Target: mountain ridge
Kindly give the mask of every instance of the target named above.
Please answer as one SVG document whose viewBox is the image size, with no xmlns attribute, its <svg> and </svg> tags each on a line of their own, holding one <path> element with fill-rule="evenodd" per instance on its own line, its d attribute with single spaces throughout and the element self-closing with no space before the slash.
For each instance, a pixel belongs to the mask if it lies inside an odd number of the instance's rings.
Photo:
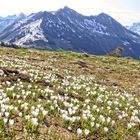
<svg viewBox="0 0 140 140">
<path fill-rule="evenodd" d="M 0 33 L 4 31 L 4 29 L 5 29 L 9 26 L 13 24 L 13 23 L 18 21 L 22 19 L 25 19 L 26 17 L 27 16 L 23 13 L 18 14 L 20 15 L 9 15 L 5 17 L 0 17 Z"/>
<path fill-rule="evenodd" d="M 102 13 L 96 16 L 85 16 L 68 7 L 64 7 L 54 12 L 49 12 L 45 11 L 31 14 L 24 19 L 18 21 L 7 27 L 0 36 L 0 40 L 3 41 L 23 46 L 30 47 L 38 49 L 61 50 L 69 50 L 77 52 L 85 52 L 98 55 L 105 55 L 116 49 L 117 47 L 121 47 L 124 49 L 123 56 L 130 56 L 134 58 L 140 59 L 139 55 L 140 51 L 140 45 L 139 43 L 140 37 L 139 35 L 128 30 L 113 18 L 106 14 Z"/>
</svg>

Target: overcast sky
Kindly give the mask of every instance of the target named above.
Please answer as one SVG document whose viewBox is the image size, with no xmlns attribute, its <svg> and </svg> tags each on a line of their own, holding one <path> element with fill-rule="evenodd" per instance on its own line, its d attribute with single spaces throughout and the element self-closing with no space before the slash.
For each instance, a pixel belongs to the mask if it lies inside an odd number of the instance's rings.
<svg viewBox="0 0 140 140">
<path fill-rule="evenodd" d="M 129 25 L 133 23 L 134 22 L 139 21 L 140 23 L 140 0 L 0 0 L 1 7 L 0 8 L 0 16 L 5 16 L 14 14 L 18 14 L 22 12 L 26 14 L 28 14 L 40 11 L 54 11 L 65 6 L 67 6 L 85 15 L 96 15 L 102 12 L 109 14 L 111 16 L 117 20 L 124 25 Z"/>
</svg>

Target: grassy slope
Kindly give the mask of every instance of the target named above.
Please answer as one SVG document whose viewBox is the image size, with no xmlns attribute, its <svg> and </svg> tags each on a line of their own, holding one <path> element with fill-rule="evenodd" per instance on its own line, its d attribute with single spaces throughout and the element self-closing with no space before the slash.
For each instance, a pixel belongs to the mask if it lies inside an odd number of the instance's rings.
<svg viewBox="0 0 140 140">
<path fill-rule="evenodd" d="M 13 70 L 17 70 L 21 73 L 28 74 L 30 68 L 25 66 L 25 64 L 31 65 L 31 69 L 39 70 L 37 71 L 42 72 L 52 73 L 56 75 L 58 79 L 64 78 L 68 75 L 74 76 L 79 77 L 77 76 L 83 75 L 87 77 L 90 76 L 94 77 L 94 83 L 98 84 L 102 86 L 105 86 L 107 91 L 113 91 L 116 86 L 119 92 L 127 91 L 133 94 L 139 99 L 140 93 L 139 95 L 140 87 L 140 61 L 123 58 L 119 58 L 99 56 L 91 56 L 84 54 L 77 54 L 75 53 L 62 51 L 62 52 L 39 51 L 22 49 L 17 49 L 0 48 L 0 67 Z M 47 118 L 49 122 L 50 126 L 45 129 L 40 128 L 42 132 L 45 131 L 43 135 L 39 135 L 37 139 L 50 139 L 48 138 L 57 139 L 81 139 L 81 137 L 84 139 L 87 136 L 78 136 L 77 137 L 76 130 L 71 132 L 66 129 L 63 125 L 65 124 L 55 113 L 50 113 Z M 93 135 L 89 135 L 86 139 L 93 139 L 91 138 L 100 139 L 109 139 L 107 138 L 116 139 L 131 139 L 137 139 L 137 133 L 127 132 L 125 134 L 125 128 L 121 129 L 123 130 L 118 130 L 117 134 L 114 137 L 114 133 L 107 135 L 95 133 L 95 138 Z M 5 137 L 12 137 L 17 139 L 20 138 L 25 139 L 26 135 L 21 132 L 16 133 L 16 132 L 12 133 L 12 136 L 6 136 L 1 130 L 1 136 Z M 79 99 L 86 99 L 85 95 L 80 95 Z M 36 82 L 35 84 L 41 86 L 44 90 L 44 85 Z M 58 91 L 56 87 L 51 85 L 56 91 L 56 95 Z M 24 84 L 28 84 L 28 80 L 25 80 Z M 123 131 L 125 135 L 121 137 L 118 135 L 123 135 Z M 34 136 L 30 136 L 30 139 L 33 139 Z M 5 77 L 0 76 L 0 80 Z M 138 133 L 139 126 L 136 130 Z M 53 130 L 49 132 L 49 130 Z M 33 102 L 30 103 L 33 104 Z M 18 126 L 17 127 L 19 130 Z M 8 127 L 7 130 L 8 132 Z"/>
</svg>

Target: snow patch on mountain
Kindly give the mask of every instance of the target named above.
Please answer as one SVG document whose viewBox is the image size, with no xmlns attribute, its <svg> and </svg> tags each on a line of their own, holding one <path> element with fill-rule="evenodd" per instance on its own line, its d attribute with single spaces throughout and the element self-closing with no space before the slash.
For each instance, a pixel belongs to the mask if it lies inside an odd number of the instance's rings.
<svg viewBox="0 0 140 140">
<path fill-rule="evenodd" d="M 19 34 L 22 34 L 24 32 L 25 35 L 21 38 L 15 41 L 15 42 L 17 45 L 21 45 L 25 43 L 26 42 L 30 42 L 30 41 L 34 42 L 32 41 L 42 40 L 46 42 L 48 42 L 48 41 L 45 36 L 44 37 L 43 31 L 40 26 L 42 22 L 42 19 L 38 19 L 40 20 L 37 20 L 33 22 L 31 22 L 31 23 L 24 26 L 23 25 L 22 32 Z"/>
<path fill-rule="evenodd" d="M 124 45 L 126 46 L 130 44 L 128 41 L 124 41 L 123 44 Z"/>
<path fill-rule="evenodd" d="M 134 23 L 130 26 L 125 27 L 129 30 L 131 30 L 131 31 L 136 33 L 140 35 L 140 23 L 138 23 L 140 22 Z"/>
<path fill-rule="evenodd" d="M 92 31 L 94 33 L 98 33 L 98 34 L 110 36 L 110 35 L 111 34 L 107 33 L 106 28 L 105 26 L 101 24 L 96 22 L 95 20 L 91 20 L 85 19 L 84 22 L 85 24 L 87 29 Z"/>
</svg>

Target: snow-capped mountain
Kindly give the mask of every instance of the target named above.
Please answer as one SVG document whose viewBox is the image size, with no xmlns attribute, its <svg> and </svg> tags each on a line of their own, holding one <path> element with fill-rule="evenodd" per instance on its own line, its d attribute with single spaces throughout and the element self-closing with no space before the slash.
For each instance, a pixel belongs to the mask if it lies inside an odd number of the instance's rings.
<svg viewBox="0 0 140 140">
<path fill-rule="evenodd" d="M 96 16 L 86 16 L 82 15 L 71 9 L 67 7 L 62 8 L 55 12 L 41 12 L 35 13 L 30 15 L 25 19 L 20 20 L 9 26 L 1 33 L 0 38 L 1 41 L 4 41 L 17 44 L 18 45 L 23 45 L 29 47 L 33 47 L 39 49 L 45 49 L 58 50 L 62 49 L 66 50 L 70 50 L 78 52 L 85 52 L 93 54 L 102 55 L 107 54 L 112 51 L 118 47 L 124 48 L 123 56 L 131 56 L 135 58 L 140 58 L 140 45 L 139 43 L 140 37 L 139 35 L 128 30 L 110 16 L 104 13 L 102 13 Z"/>
<path fill-rule="evenodd" d="M 17 20 L 25 19 L 26 17 L 26 15 L 22 13 L 20 14 L 17 16 L 18 15 L 13 15 L 5 17 L 0 17 L 0 32 L 1 32 L 6 28 L 11 25 L 15 22 L 19 21 Z"/>
<path fill-rule="evenodd" d="M 127 30 L 128 29 L 140 35 L 140 22 L 135 22 L 137 23 L 133 23 L 131 26 L 127 26 Z"/>
</svg>

